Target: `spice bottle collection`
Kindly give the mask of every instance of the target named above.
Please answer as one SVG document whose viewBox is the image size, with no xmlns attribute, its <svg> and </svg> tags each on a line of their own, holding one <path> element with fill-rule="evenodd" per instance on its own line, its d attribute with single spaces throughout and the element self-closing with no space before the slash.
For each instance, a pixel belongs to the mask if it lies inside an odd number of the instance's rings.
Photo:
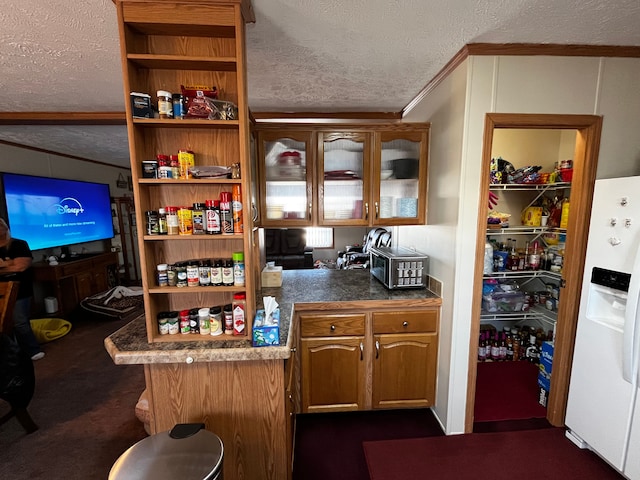
<svg viewBox="0 0 640 480">
<path fill-rule="evenodd" d="M 189 206 L 167 206 L 145 212 L 146 226 L 146 235 L 201 235 L 205 234 L 216 235 L 230 235 L 243 233 L 243 208 L 241 187 L 239 184 L 232 187 L 232 192 L 225 191 L 220 193 L 219 199 L 208 199 L 203 202 L 196 202 Z"/>
<path fill-rule="evenodd" d="M 185 309 L 178 311 L 162 311 L 157 314 L 158 330 L 161 335 L 174 335 L 179 333 L 184 335 L 217 336 L 222 334 L 239 336 L 246 335 L 246 293 L 239 292 L 234 294 L 232 303 L 222 306 L 216 305 L 209 307 L 201 307 Z"/>
</svg>

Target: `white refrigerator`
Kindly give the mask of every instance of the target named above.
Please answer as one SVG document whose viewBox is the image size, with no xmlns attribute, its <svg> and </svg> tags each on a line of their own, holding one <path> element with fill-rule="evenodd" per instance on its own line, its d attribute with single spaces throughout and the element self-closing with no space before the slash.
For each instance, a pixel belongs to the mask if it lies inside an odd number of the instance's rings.
<svg viewBox="0 0 640 480">
<path fill-rule="evenodd" d="M 640 480 L 640 403 L 639 386 L 640 328 L 638 303 L 640 295 L 640 176 L 596 180 L 588 240 L 566 416 L 567 437 L 582 448 L 590 448 L 629 479 Z"/>
</svg>

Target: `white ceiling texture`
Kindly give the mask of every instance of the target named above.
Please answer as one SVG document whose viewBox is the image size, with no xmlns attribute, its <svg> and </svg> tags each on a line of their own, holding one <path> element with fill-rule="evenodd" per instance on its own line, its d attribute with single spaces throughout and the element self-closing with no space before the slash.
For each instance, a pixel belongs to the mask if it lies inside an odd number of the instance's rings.
<svg viewBox="0 0 640 480">
<path fill-rule="evenodd" d="M 249 107 L 256 112 L 401 112 L 464 45 L 472 43 L 536 43 L 640 46 L 640 0 L 256 0 L 252 0 L 256 22 L 247 26 L 247 65 Z M 124 112 L 124 100 L 116 12 L 112 0 L 0 0 L 0 112 Z M 126 127 L 71 125 L 44 126 L 0 125 L 0 140 L 127 167 L 129 163 Z"/>
</svg>

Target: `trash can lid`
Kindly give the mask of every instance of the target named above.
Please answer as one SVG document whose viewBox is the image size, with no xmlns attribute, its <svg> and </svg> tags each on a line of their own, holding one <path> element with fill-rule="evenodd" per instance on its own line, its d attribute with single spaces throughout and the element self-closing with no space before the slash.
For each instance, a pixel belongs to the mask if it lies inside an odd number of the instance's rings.
<svg viewBox="0 0 640 480">
<path fill-rule="evenodd" d="M 223 445 L 221 439 L 216 435 L 204 429 L 204 424 L 178 424 L 171 430 L 152 435 L 138 442 L 123 453 L 113 465 L 109 474 L 109 480 L 144 480 L 148 479 L 161 480 L 169 479 L 194 480 L 207 480 L 215 478 L 217 473 L 221 470 L 223 458 Z"/>
</svg>

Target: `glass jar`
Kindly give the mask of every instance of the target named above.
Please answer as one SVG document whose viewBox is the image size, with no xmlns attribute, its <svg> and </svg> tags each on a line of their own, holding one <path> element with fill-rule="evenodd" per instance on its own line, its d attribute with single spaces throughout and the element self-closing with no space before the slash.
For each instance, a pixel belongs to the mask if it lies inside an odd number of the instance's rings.
<svg viewBox="0 0 640 480">
<path fill-rule="evenodd" d="M 146 235 L 158 235 L 158 212 L 154 210 L 145 212 L 146 224 Z"/>
<path fill-rule="evenodd" d="M 168 265 L 166 264 L 158 264 L 157 267 L 157 285 L 160 287 L 164 287 L 168 286 L 168 275 L 167 271 L 168 269 Z"/>
<path fill-rule="evenodd" d="M 176 271 L 176 276 L 177 280 L 176 287 L 187 287 L 188 285 L 186 264 L 182 263 L 178 263 L 175 265 Z"/>
<path fill-rule="evenodd" d="M 167 235 L 179 235 L 179 221 L 177 213 L 178 208 L 174 206 L 166 206 L 167 218 Z"/>
<path fill-rule="evenodd" d="M 208 260 L 201 260 L 199 263 L 199 280 L 200 286 L 211 286 L 211 262 Z"/>
<path fill-rule="evenodd" d="M 168 233 L 167 226 L 167 217 L 165 208 L 159 208 L 158 211 L 158 234 L 162 235 L 166 235 Z"/>
<path fill-rule="evenodd" d="M 233 263 L 231 259 L 224 259 L 222 265 L 222 286 L 234 286 L 234 276 Z"/>
<path fill-rule="evenodd" d="M 195 287 L 199 286 L 199 262 L 193 260 L 188 263 L 186 267 L 187 277 L 187 285 L 190 287 Z"/>
<path fill-rule="evenodd" d="M 222 265 L 222 260 L 216 259 L 212 262 L 211 271 L 211 285 L 216 286 L 223 286 Z"/>
<path fill-rule="evenodd" d="M 167 268 L 167 278 L 168 286 L 174 287 L 177 286 L 177 274 L 176 270 L 175 265 L 168 265 Z"/>
<path fill-rule="evenodd" d="M 189 310 L 189 316 L 190 332 L 194 334 L 198 334 L 199 332 L 199 310 L 198 308 L 194 308 Z"/>
<path fill-rule="evenodd" d="M 169 91 L 159 90 L 157 92 L 157 106 L 159 118 L 164 119 L 172 118 L 173 114 L 173 108 L 172 95 Z"/>
<path fill-rule="evenodd" d="M 157 314 L 158 330 L 160 335 L 166 335 L 169 333 L 168 312 L 160 312 Z"/>
</svg>

